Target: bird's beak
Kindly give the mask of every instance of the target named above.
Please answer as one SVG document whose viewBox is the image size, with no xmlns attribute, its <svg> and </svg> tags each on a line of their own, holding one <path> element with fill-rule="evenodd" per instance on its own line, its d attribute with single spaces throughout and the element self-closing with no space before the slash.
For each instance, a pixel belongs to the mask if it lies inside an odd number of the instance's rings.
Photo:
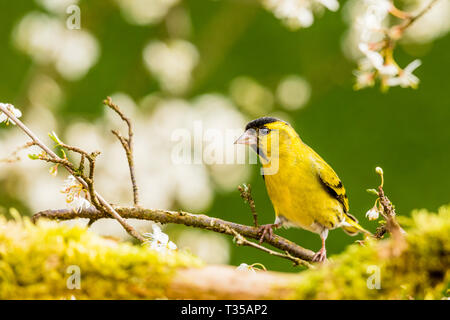
<svg viewBox="0 0 450 320">
<path fill-rule="evenodd" d="M 248 129 L 233 143 L 236 144 L 253 145 L 257 145 L 257 140 L 256 131 L 253 129 Z"/>
</svg>

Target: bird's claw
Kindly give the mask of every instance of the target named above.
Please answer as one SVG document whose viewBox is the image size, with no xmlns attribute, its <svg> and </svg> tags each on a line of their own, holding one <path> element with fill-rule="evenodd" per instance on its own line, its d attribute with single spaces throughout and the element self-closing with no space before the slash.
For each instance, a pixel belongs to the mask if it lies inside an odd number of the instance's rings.
<svg viewBox="0 0 450 320">
<path fill-rule="evenodd" d="M 326 252 L 325 248 L 321 248 L 317 253 L 316 252 L 312 259 L 313 262 L 323 262 L 327 260 L 326 253 Z"/>
<path fill-rule="evenodd" d="M 266 238 L 266 234 L 269 241 L 273 236 L 273 228 L 277 227 L 279 225 L 275 224 L 267 224 L 265 225 L 261 225 L 258 230 L 258 234 L 262 233 L 261 234 L 261 236 L 259 242 L 261 244 L 263 243 L 265 238 Z"/>
</svg>

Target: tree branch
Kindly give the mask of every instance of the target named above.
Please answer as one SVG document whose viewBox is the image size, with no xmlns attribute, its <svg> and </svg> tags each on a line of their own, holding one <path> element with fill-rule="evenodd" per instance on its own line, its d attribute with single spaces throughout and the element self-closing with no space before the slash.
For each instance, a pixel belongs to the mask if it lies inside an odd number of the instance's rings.
<svg viewBox="0 0 450 320">
<path fill-rule="evenodd" d="M 96 160 L 97 157 L 100 153 L 100 151 L 96 151 L 89 153 L 85 151 L 78 147 L 69 145 L 64 143 L 53 133 L 49 136 L 58 144 L 56 145 L 62 148 L 80 154 L 80 163 L 78 169 L 69 161 L 67 159 L 63 159 L 68 166 L 74 171 L 76 176 L 80 176 L 87 184 L 87 191 L 90 197 L 91 203 L 99 210 L 107 211 L 99 202 L 95 194 L 94 181 L 94 176 Z M 84 164 L 86 158 L 89 163 L 89 176 L 84 175 Z M 44 160 L 49 162 L 60 163 L 59 161 L 51 158 L 40 157 L 40 159 Z"/>
<path fill-rule="evenodd" d="M 306 261 L 299 258 L 294 257 L 288 253 L 284 254 L 274 251 L 262 246 L 262 245 L 252 242 L 248 240 L 240 234 L 233 229 L 230 229 L 230 231 L 234 236 L 236 240 L 237 245 L 240 245 L 249 246 L 265 252 L 270 254 L 271 255 L 277 256 L 291 261 L 294 262 L 294 265 L 302 265 L 308 268 L 314 268 L 311 264 Z"/>
<path fill-rule="evenodd" d="M 402 238 L 405 232 L 400 226 L 395 217 L 396 215 L 395 210 L 391 202 L 385 194 L 382 186 L 378 186 L 378 196 L 380 200 L 380 203 L 383 208 L 383 215 L 386 220 L 386 227 L 385 225 L 386 231 L 390 232 L 394 238 L 398 239 Z"/>
<path fill-rule="evenodd" d="M 241 198 L 245 201 L 244 202 L 248 203 L 249 206 L 253 216 L 254 226 L 256 227 L 260 226 L 258 224 L 257 214 L 254 200 L 251 193 L 251 185 L 249 184 L 243 184 L 242 186 L 238 186 L 238 189 L 240 193 Z"/>
<path fill-rule="evenodd" d="M 448 299 L 448 285 L 450 278 L 450 246 L 448 235 L 450 231 L 450 206 L 444 206 L 436 214 L 426 211 L 414 212 L 409 219 L 410 232 L 405 239 L 405 247 L 398 255 L 390 249 L 397 244 L 393 238 L 377 241 L 369 241 L 363 246 L 352 245 L 350 249 L 334 257 L 333 262 L 305 272 L 291 273 L 240 270 L 232 266 L 206 265 L 185 250 L 163 252 L 140 246 L 135 246 L 103 238 L 82 228 L 72 228 L 59 224 L 43 224 L 29 225 L 27 219 L 8 220 L 0 218 L 0 248 L 7 248 L 2 253 L 0 299 L 59 299 L 73 296 L 77 299 L 226 299 L 339 299 Z M 67 289 L 67 274 L 64 269 L 71 265 L 80 266 L 82 283 L 80 290 Z M 46 267 L 39 276 L 29 277 L 37 271 L 36 266 Z"/>
<path fill-rule="evenodd" d="M 123 137 L 118 131 L 112 129 L 112 132 L 118 139 L 121 143 L 125 151 L 128 162 L 133 193 L 134 205 L 137 206 L 139 205 L 139 192 L 138 187 L 136 181 L 135 169 L 134 165 L 133 144 L 133 132 L 132 123 L 130 119 L 124 115 L 124 113 L 120 110 L 119 106 L 113 103 L 111 98 L 109 97 L 102 102 L 107 106 L 117 113 L 123 121 L 127 123 L 128 129 L 128 138 Z"/>
<path fill-rule="evenodd" d="M 212 217 L 200 214 L 193 214 L 182 211 L 175 211 L 152 209 L 146 209 L 138 207 L 123 207 L 115 206 L 114 209 L 125 219 L 135 219 L 155 221 L 163 224 L 172 223 L 208 230 L 233 236 L 237 233 L 246 237 L 259 240 L 260 236 L 258 228 L 235 223 Z M 110 218 L 110 216 L 93 208 L 77 212 L 69 209 L 53 210 L 48 210 L 39 212 L 33 215 L 33 221 L 43 218 L 62 220 L 69 220 L 79 218 L 87 218 L 95 221 L 104 218 Z M 296 258 L 306 261 L 312 261 L 314 252 L 304 248 L 278 235 L 274 235 L 271 239 L 265 239 L 266 243 L 289 254 L 291 258 L 284 256 L 283 258 L 305 265 Z"/>
<path fill-rule="evenodd" d="M 38 138 L 33 132 L 12 113 L 5 107 L 0 104 L 0 110 L 8 116 L 19 128 L 23 130 L 28 137 L 33 141 L 35 145 L 39 146 L 44 152 L 48 154 L 50 158 L 56 163 L 61 163 L 69 173 L 73 175 L 83 186 L 83 187 L 87 189 L 88 185 L 84 179 L 78 175 L 76 173 L 72 165 L 68 165 L 68 164 L 62 161 L 66 160 L 61 158 L 57 155 Z M 145 239 L 119 215 L 111 205 L 98 193 L 94 191 L 95 196 L 108 213 L 118 221 L 130 235 L 143 242 Z"/>
<path fill-rule="evenodd" d="M 0 162 L 8 163 L 12 163 L 20 160 L 20 158 L 18 154 L 21 151 L 35 145 L 35 143 L 31 141 L 32 142 L 27 142 L 27 143 L 19 147 L 13 152 L 11 153 L 9 157 L 1 159 L 0 158 Z"/>
</svg>

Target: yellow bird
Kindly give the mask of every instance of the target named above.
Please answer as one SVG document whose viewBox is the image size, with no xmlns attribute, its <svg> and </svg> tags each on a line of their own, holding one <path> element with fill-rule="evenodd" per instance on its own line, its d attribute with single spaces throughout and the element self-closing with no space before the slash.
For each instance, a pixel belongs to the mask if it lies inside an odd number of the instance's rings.
<svg viewBox="0 0 450 320">
<path fill-rule="evenodd" d="M 260 227 L 261 237 L 261 243 L 267 235 L 269 239 L 273 234 L 273 228 L 284 227 L 298 227 L 319 234 L 322 240 L 322 247 L 314 256 L 313 261 L 326 261 L 326 250 L 325 243 L 329 230 L 341 227 L 347 234 L 354 235 L 360 232 L 371 234 L 361 227 L 353 216 L 348 213 L 349 209 L 348 199 L 343 185 L 336 173 L 320 156 L 302 141 L 297 133 L 287 122 L 271 117 L 264 117 L 248 122 L 243 135 L 234 143 L 250 145 L 259 156 L 262 167 L 262 172 L 268 193 L 274 208 L 276 218 L 273 224 L 264 225 Z"/>
</svg>

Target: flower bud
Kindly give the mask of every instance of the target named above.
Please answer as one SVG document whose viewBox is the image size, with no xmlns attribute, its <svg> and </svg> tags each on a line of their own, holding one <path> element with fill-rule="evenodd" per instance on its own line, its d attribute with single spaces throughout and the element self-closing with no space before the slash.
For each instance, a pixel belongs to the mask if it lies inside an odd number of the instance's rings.
<svg viewBox="0 0 450 320">
<path fill-rule="evenodd" d="M 383 169 L 380 167 L 376 167 L 376 169 L 375 170 L 377 174 L 382 175 L 383 175 Z"/>
<path fill-rule="evenodd" d="M 367 210 L 366 216 L 370 221 L 375 220 L 377 220 L 379 216 L 379 211 L 377 207 L 375 206 L 368 211 Z"/>
</svg>

